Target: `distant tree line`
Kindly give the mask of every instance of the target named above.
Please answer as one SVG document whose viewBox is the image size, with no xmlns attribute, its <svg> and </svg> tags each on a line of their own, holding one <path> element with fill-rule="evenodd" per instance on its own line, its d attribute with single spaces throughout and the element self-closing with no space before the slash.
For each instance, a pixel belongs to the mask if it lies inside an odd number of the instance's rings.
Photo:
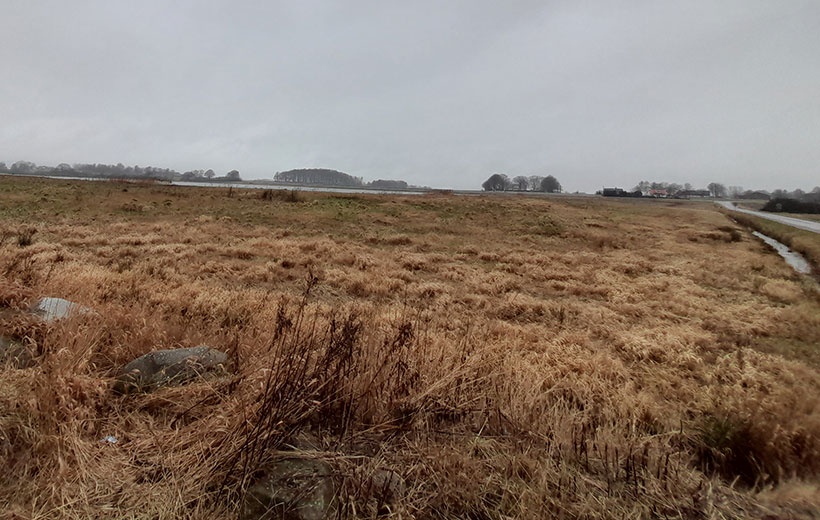
<svg viewBox="0 0 820 520">
<path fill-rule="evenodd" d="M 815 187 L 812 191 L 807 193 L 799 189 L 792 191 L 780 189 L 771 192 L 764 190 L 748 190 L 740 186 L 728 186 L 715 182 L 709 183 L 705 189 L 693 189 L 692 185 L 688 183 L 682 185 L 675 183 L 641 181 L 633 189 L 633 193 L 639 193 L 643 196 L 658 196 L 683 198 L 691 196 L 707 196 L 717 198 L 725 198 L 754 200 L 787 199 L 810 202 L 820 202 L 820 187 Z"/>
<path fill-rule="evenodd" d="M 368 183 L 367 182 L 367 186 L 373 188 L 394 190 L 401 189 L 405 189 L 409 187 L 408 183 L 402 180 L 387 180 L 379 179 Z"/>
<path fill-rule="evenodd" d="M 0 173 L 7 173 L 23 175 L 50 175 L 66 177 L 109 178 L 142 179 L 149 180 L 217 182 L 224 181 L 231 182 L 242 181 L 238 170 L 233 170 L 222 176 L 217 176 L 213 170 L 192 170 L 181 174 L 175 170 L 150 166 L 143 167 L 137 166 L 126 166 L 121 163 L 113 164 L 80 163 L 71 165 L 64 163 L 53 166 L 39 166 L 29 161 L 18 161 L 7 167 L 4 162 L 0 162 Z"/>
<path fill-rule="evenodd" d="M 639 198 L 644 196 L 641 191 L 637 190 L 632 191 L 632 192 L 624 190 L 621 188 L 605 188 L 596 192 L 596 195 L 602 195 L 606 197 L 632 197 Z"/>
<path fill-rule="evenodd" d="M 820 186 L 815 186 L 810 192 L 806 192 L 800 189 L 796 189 L 792 191 L 778 189 L 771 192 L 770 197 L 772 199 L 790 199 L 798 201 L 814 203 L 820 203 Z"/>
<path fill-rule="evenodd" d="M 274 177 L 274 181 L 282 183 L 317 185 L 323 185 L 349 187 L 360 187 L 364 185 L 362 177 L 355 177 L 340 171 L 330 169 L 312 168 L 308 169 L 297 169 L 275 173 Z"/>
<path fill-rule="evenodd" d="M 10 173 L 24 175 L 49 175 L 69 177 L 114 178 L 199 182 L 233 182 L 242 181 L 239 170 L 232 170 L 219 177 L 213 169 L 197 169 L 180 173 L 172 169 L 152 167 L 126 166 L 121 163 L 115 164 L 70 164 L 62 163 L 56 166 L 40 166 L 28 161 L 18 161 L 9 166 L 0 161 L 0 173 Z M 377 189 L 399 190 L 418 187 L 412 186 L 402 180 L 380 179 L 365 183 L 361 177 L 356 177 L 340 171 L 329 169 L 311 168 L 313 169 L 298 169 L 275 173 L 274 181 L 280 183 L 310 185 L 348 187 L 369 187 Z"/>
<path fill-rule="evenodd" d="M 558 193 L 562 192 L 562 187 L 560 183 L 554 176 L 550 175 L 545 177 L 536 175 L 530 176 L 517 176 L 511 179 L 506 174 L 492 174 L 482 185 L 483 191 L 530 191 L 554 193 Z"/>
<path fill-rule="evenodd" d="M 680 184 L 676 183 L 660 182 L 640 181 L 633 189 L 632 196 L 656 197 L 676 197 L 680 198 L 695 197 L 713 197 L 718 198 L 727 196 L 727 188 L 723 185 L 719 183 L 710 183 L 705 189 L 699 188 L 694 188 L 690 183 Z"/>
<path fill-rule="evenodd" d="M 380 189 L 387 189 L 394 190 L 412 188 L 408 183 L 402 180 L 390 180 L 380 179 L 365 183 L 361 177 L 353 176 L 343 172 L 331 169 L 315 168 L 310 168 L 306 169 L 297 169 L 274 173 L 274 182 L 291 184 L 325 186 L 346 187 L 366 187 Z"/>
<path fill-rule="evenodd" d="M 194 182 L 237 182 L 242 180 L 238 170 L 232 170 L 225 174 L 225 176 L 216 176 L 214 170 L 208 169 L 210 170 L 193 170 L 184 172 L 178 180 Z"/>
</svg>

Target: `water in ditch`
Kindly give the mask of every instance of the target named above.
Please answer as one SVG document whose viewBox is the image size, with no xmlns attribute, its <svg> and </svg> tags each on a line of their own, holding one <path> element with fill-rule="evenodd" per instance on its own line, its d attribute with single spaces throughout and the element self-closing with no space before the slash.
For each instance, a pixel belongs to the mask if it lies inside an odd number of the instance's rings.
<svg viewBox="0 0 820 520">
<path fill-rule="evenodd" d="M 768 245 L 775 249 L 780 256 L 784 258 L 785 261 L 797 271 L 803 274 L 811 274 L 811 266 L 801 255 L 793 251 L 786 245 L 768 236 L 756 231 L 755 230 L 752 234 L 762 240 Z"/>
</svg>

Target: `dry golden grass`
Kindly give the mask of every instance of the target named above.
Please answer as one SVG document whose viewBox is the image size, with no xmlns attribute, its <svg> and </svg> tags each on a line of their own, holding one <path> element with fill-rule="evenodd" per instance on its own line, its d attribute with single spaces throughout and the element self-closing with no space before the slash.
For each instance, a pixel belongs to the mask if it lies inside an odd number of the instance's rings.
<svg viewBox="0 0 820 520">
<path fill-rule="evenodd" d="M 407 493 L 390 513 L 401 518 L 817 518 L 820 465 L 820 301 L 813 281 L 797 274 L 710 205 L 597 199 L 430 196 L 398 197 L 289 194 L 176 187 L 0 178 L 0 332 L 26 339 L 41 354 L 32 369 L 0 369 L 0 452 L 5 463 L 0 487 L 0 518 L 230 518 L 254 471 L 299 434 L 311 433 L 322 446 L 309 454 L 326 459 L 339 471 L 341 511 L 349 517 L 373 517 L 378 512 L 363 490 L 366 475 L 381 466 L 396 469 L 407 481 Z M 110 382 L 122 365 L 149 350 L 206 344 L 230 352 L 233 374 L 143 395 L 115 396 Z M 43 296 L 65 297 L 100 313 L 46 326 L 12 312 Z M 116 435 L 118 445 L 100 443 L 105 435 Z"/>
</svg>

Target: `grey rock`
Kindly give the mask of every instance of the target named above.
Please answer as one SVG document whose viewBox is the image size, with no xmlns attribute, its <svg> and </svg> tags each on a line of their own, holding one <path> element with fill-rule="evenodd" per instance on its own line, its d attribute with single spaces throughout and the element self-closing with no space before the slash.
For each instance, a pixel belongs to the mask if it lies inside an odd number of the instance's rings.
<svg viewBox="0 0 820 520">
<path fill-rule="evenodd" d="M 308 432 L 299 432 L 285 442 L 285 447 L 288 448 L 299 451 L 319 451 L 323 449 L 321 442 L 317 436 Z"/>
<path fill-rule="evenodd" d="M 395 471 L 383 469 L 378 469 L 370 476 L 370 491 L 373 497 L 381 504 L 396 504 L 405 493 L 405 483 L 403 478 Z"/>
<path fill-rule="evenodd" d="M 336 509 L 335 500 L 336 488 L 332 468 L 326 463 L 319 460 L 292 457 L 278 461 L 270 468 L 265 477 L 252 486 L 247 492 L 240 510 L 239 520 L 323 520 L 335 517 Z"/>
<path fill-rule="evenodd" d="M 227 354 L 203 345 L 196 347 L 154 351 L 139 357 L 126 365 L 114 385 L 114 390 L 119 393 L 150 391 L 159 387 L 174 384 L 180 384 L 212 371 L 223 370 L 227 359 Z"/>
<path fill-rule="evenodd" d="M 51 322 L 79 315 L 97 314 L 92 309 L 61 298 L 46 297 L 41 299 L 32 307 L 31 311 L 46 322 Z"/>
<path fill-rule="evenodd" d="M 24 344 L 10 339 L 4 336 L 0 336 L 0 364 L 7 364 L 15 368 L 27 368 L 33 365 L 35 354 L 30 346 Z"/>
</svg>

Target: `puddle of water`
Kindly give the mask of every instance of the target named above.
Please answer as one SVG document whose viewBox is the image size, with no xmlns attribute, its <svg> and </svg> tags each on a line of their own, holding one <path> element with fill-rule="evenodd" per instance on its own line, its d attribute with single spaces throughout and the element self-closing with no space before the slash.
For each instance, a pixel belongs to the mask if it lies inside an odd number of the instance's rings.
<svg viewBox="0 0 820 520">
<path fill-rule="evenodd" d="M 755 231 L 752 234 L 762 240 L 777 251 L 780 256 L 784 258 L 785 261 L 797 271 L 804 274 L 811 274 L 811 266 L 801 255 L 791 250 L 784 244 L 774 239 L 759 232 Z"/>
</svg>

